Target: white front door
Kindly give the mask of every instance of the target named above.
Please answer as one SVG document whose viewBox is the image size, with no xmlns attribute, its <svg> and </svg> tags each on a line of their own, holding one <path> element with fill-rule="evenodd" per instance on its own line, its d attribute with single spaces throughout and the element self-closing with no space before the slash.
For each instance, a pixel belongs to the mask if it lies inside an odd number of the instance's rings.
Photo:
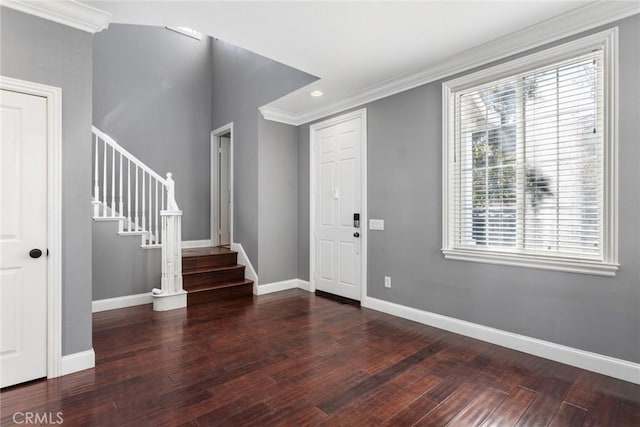
<svg viewBox="0 0 640 427">
<path fill-rule="evenodd" d="M 4 387 L 47 376 L 47 243 L 46 239 L 47 207 L 47 98 L 2 90 L 0 96 L 0 130 L 1 134 L 0 161 L 1 172 L 0 193 L 0 359 L 1 370 L 0 386 Z"/>
<path fill-rule="evenodd" d="M 314 174 L 314 194 L 315 206 L 313 230 L 314 256 L 315 260 L 312 273 L 316 289 L 322 291 L 356 300 L 361 300 L 362 272 L 362 236 L 365 227 L 357 228 L 354 223 L 354 214 L 363 215 L 364 198 L 362 180 L 362 155 L 364 132 L 364 119 L 361 115 L 351 118 L 333 120 L 325 126 L 321 124 L 312 126 Z M 361 225 L 365 219 L 361 216 Z"/>
</svg>

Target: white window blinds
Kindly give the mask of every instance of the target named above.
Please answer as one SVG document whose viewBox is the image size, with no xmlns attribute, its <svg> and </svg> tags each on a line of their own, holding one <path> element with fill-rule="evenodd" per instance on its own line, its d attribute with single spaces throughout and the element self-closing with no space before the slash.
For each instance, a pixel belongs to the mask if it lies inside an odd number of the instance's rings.
<svg viewBox="0 0 640 427">
<path fill-rule="evenodd" d="M 443 82 L 443 255 L 450 259 L 613 276 L 618 268 L 617 236 L 618 232 L 617 199 L 617 29 L 613 28 Z"/>
<path fill-rule="evenodd" d="M 455 93 L 453 110 L 455 127 L 454 137 L 453 190 L 453 246 L 487 250 L 505 250 L 521 252 L 550 253 L 572 256 L 600 258 L 602 253 L 603 113 L 603 51 L 600 49 L 577 57 Z"/>
</svg>

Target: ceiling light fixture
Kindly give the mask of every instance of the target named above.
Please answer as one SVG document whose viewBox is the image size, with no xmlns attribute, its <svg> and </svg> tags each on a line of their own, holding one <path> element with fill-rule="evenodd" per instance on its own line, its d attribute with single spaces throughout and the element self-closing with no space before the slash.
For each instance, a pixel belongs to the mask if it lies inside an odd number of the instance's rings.
<svg viewBox="0 0 640 427">
<path fill-rule="evenodd" d="M 310 95 L 313 97 L 319 97 L 323 95 L 323 92 L 319 90 L 315 90 L 310 93 Z"/>
</svg>

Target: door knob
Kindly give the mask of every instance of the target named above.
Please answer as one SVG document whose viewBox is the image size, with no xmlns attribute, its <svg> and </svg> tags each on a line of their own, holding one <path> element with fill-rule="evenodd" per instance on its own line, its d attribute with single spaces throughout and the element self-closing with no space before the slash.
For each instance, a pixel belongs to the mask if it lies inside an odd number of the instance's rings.
<svg viewBox="0 0 640 427">
<path fill-rule="evenodd" d="M 42 255 L 42 251 L 39 249 L 33 249 L 29 252 L 29 256 L 32 258 L 38 258 Z"/>
<path fill-rule="evenodd" d="M 354 232 L 353 236 L 357 238 L 361 236 L 360 235 L 359 232 Z"/>
</svg>

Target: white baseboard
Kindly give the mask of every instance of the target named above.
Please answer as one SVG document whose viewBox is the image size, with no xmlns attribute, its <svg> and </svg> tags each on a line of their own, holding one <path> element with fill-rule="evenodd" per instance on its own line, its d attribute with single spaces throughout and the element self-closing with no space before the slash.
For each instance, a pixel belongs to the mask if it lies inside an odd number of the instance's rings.
<svg viewBox="0 0 640 427">
<path fill-rule="evenodd" d="M 197 248 L 206 247 L 210 247 L 214 246 L 211 239 L 206 239 L 208 240 L 198 240 L 182 241 L 181 244 L 182 249 Z"/>
<path fill-rule="evenodd" d="M 61 361 L 61 368 L 60 375 L 67 375 L 76 372 L 95 367 L 95 354 L 93 349 L 85 351 L 76 353 L 64 356 L 62 356 Z"/>
<path fill-rule="evenodd" d="M 300 289 L 310 291 L 310 282 L 297 279 L 291 279 L 289 280 L 269 283 L 269 284 L 260 285 L 257 289 L 256 295 L 263 295 L 276 292 L 292 289 Z"/>
<path fill-rule="evenodd" d="M 298 279 L 290 279 L 290 280 L 268 283 L 270 284 L 264 284 L 257 287 L 257 292 L 254 293 L 257 295 L 263 295 L 276 292 L 292 289 L 298 288 Z"/>
<path fill-rule="evenodd" d="M 254 281 L 253 293 L 257 295 L 257 288 L 259 284 L 258 276 L 241 244 L 239 243 L 231 243 L 231 249 L 238 252 L 238 263 L 244 265 L 245 265 L 245 278 L 252 280 Z"/>
<path fill-rule="evenodd" d="M 116 309 L 140 305 L 149 304 L 153 303 L 153 298 L 151 292 L 148 293 L 138 294 L 118 297 L 92 301 L 92 312 L 94 313 Z"/>
<path fill-rule="evenodd" d="M 311 285 L 309 281 L 298 279 L 298 288 L 309 292 L 312 292 L 311 287 Z"/>
<path fill-rule="evenodd" d="M 640 364 L 578 349 L 485 326 L 446 316 L 417 309 L 373 298 L 367 297 L 362 305 L 367 308 L 382 312 L 487 342 L 580 368 L 634 383 L 640 384 Z"/>
</svg>

